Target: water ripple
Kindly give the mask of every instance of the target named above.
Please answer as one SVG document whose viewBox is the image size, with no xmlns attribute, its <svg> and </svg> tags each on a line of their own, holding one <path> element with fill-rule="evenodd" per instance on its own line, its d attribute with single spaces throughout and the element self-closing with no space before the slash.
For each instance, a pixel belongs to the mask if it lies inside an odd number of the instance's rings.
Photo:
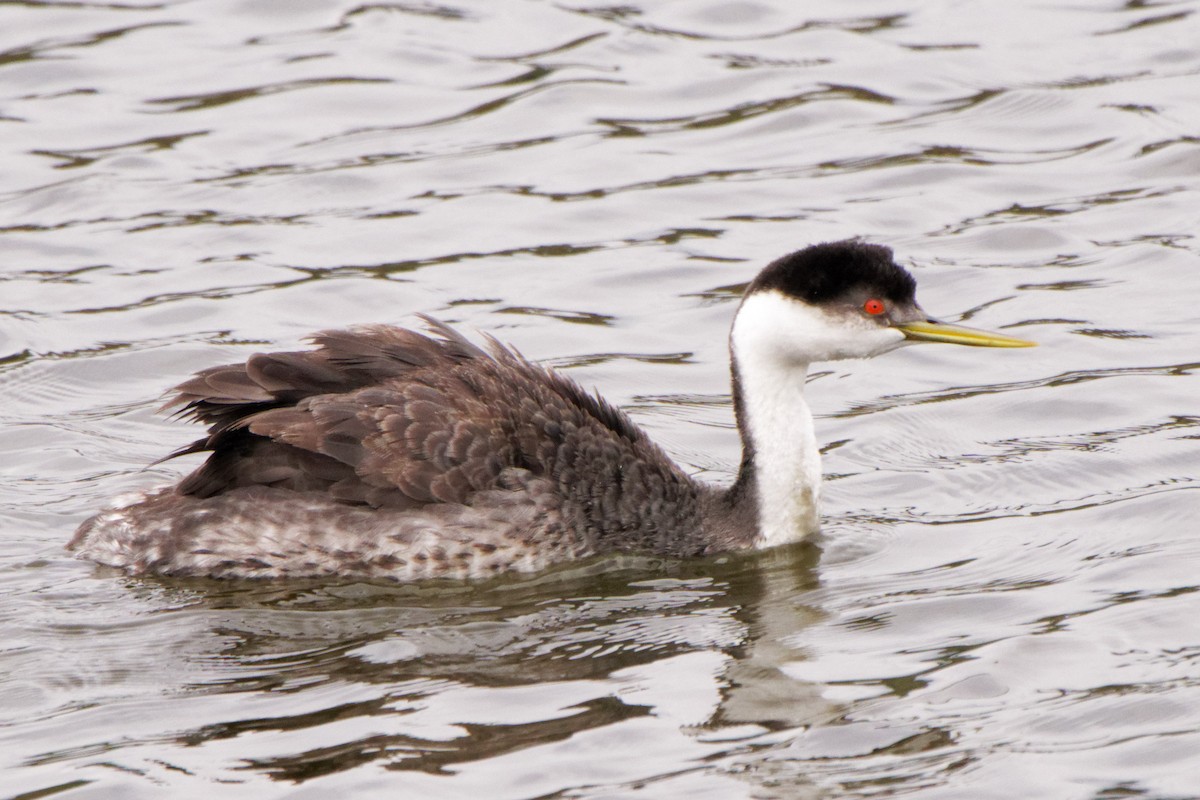
<svg viewBox="0 0 1200 800">
<path fill-rule="evenodd" d="M 5 4 L 0 63 L 5 183 L 0 199 L 1 449 L 0 766 L 9 797 L 178 795 L 281 796 L 580 797 L 1193 796 L 1200 713 L 1195 674 L 1197 443 L 1197 193 L 1196 12 L 1187 4 L 1056 5 L 730 2 L 634 4 L 385 2 L 140 4 L 31 1 Z M 684 563 L 619 558 L 487 585 L 261 584 L 137 580 L 75 561 L 61 548 L 74 526 L 113 494 L 171 481 L 190 464 L 146 466 L 196 433 L 153 413 L 163 389 L 198 369 L 265 349 L 297 347 L 315 329 L 435 314 L 507 341 L 619 402 L 690 470 L 728 482 L 738 464 L 725 347 L 730 314 L 756 267 L 802 244 L 854 236 L 891 245 L 919 279 L 923 306 L 985 328 L 1021 328 L 1042 346 L 1016 354 L 915 346 L 872 360 L 814 367 L 809 382 L 826 472 L 822 536 L 794 549 Z"/>
</svg>

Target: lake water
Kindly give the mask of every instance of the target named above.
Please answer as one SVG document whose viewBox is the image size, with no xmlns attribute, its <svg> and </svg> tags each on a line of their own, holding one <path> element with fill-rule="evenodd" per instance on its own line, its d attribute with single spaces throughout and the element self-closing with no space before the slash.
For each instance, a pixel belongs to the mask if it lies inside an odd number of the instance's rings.
<svg viewBox="0 0 1200 800">
<path fill-rule="evenodd" d="M 496 0 L 363 4 L 340 2 L 23 2 L 0 4 L 0 798 L 60 798 L 1062 798 L 1200 798 L 1200 2 L 1071 0 L 1058 3 L 906 0 L 589 3 Z M 1033 351 L 914 346 L 872 361 L 818 366 L 809 383 L 827 479 L 822 536 L 790 550 L 681 564 L 632 559 L 477 586 L 340 583 L 234 583 L 134 579 L 75 560 L 62 548 L 81 519 L 120 492 L 170 481 L 190 464 L 146 465 L 196 436 L 195 428 L 156 416 L 161 392 L 199 368 L 298 343 L 312 330 L 371 321 L 413 324 L 421 311 L 499 338 L 603 391 L 693 472 L 727 482 L 737 463 L 724 340 L 739 290 L 765 262 L 805 244 L 856 236 L 891 245 L 917 277 L 929 312 L 1039 341 Z"/>
</svg>

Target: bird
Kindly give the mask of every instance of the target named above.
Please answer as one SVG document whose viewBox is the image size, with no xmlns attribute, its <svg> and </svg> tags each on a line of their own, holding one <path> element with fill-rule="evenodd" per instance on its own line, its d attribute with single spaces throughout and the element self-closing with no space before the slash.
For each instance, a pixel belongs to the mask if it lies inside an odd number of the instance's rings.
<svg viewBox="0 0 1200 800">
<path fill-rule="evenodd" d="M 483 579 L 509 572 L 528 573 L 591 556 L 625 553 L 684 559 L 728 551 L 770 548 L 803 540 L 819 530 L 820 454 L 804 386 L 813 362 L 873 357 L 919 341 L 1006 348 L 1033 346 L 1031 341 L 940 322 L 926 314 L 915 298 L 915 280 L 884 245 L 848 240 L 813 244 L 769 263 L 747 286 L 729 332 L 733 410 L 743 449 L 736 477 L 728 486 L 710 485 L 687 474 L 621 410 L 562 374 L 528 360 L 491 337 L 483 348 L 439 320 L 423 317 L 428 333 L 382 324 L 315 333 L 309 350 L 255 354 L 243 363 L 206 368 L 173 389 L 164 409 L 208 426 L 206 435 L 166 457 L 208 452 L 207 460 L 178 484 L 122 497 L 81 524 L 68 546 L 80 557 L 133 574 L 214 578 Z"/>
</svg>

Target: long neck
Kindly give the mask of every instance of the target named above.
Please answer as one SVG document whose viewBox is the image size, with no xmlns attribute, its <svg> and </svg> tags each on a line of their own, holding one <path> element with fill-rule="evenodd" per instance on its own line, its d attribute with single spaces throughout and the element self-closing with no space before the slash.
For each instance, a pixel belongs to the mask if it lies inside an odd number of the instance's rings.
<svg viewBox="0 0 1200 800">
<path fill-rule="evenodd" d="M 743 457 L 737 481 L 729 491 L 729 501 L 735 505 L 752 504 L 758 530 L 756 546 L 764 548 L 801 540 L 819 528 L 820 455 L 814 432 L 812 416 L 804 395 L 808 364 L 785 359 L 761 340 L 761 327 L 740 314 L 731 336 L 734 408 L 743 445 Z"/>
</svg>

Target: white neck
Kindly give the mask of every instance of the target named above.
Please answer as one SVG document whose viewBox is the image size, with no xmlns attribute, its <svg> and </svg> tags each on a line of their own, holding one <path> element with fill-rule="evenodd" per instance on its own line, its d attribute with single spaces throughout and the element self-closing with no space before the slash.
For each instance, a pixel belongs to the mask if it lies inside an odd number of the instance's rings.
<svg viewBox="0 0 1200 800">
<path fill-rule="evenodd" d="M 737 315 L 731 336 L 731 347 L 740 382 L 743 432 L 754 452 L 759 536 L 756 545 L 763 548 L 799 541 L 819 529 L 820 458 L 811 413 L 803 395 L 808 365 L 806 354 L 781 342 L 780 330 L 798 335 L 794 303 L 773 292 L 748 297 Z M 813 319 L 813 325 L 824 324 Z"/>
</svg>

